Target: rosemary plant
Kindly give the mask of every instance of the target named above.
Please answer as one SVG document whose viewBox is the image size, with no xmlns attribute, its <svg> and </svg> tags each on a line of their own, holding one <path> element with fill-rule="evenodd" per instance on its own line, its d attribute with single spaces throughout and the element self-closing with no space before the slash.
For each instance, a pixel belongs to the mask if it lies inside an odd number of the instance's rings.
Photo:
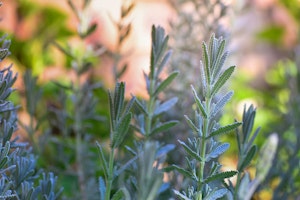
<svg viewBox="0 0 300 200">
<path fill-rule="evenodd" d="M 22 120 L 19 120 L 19 123 L 23 129 L 27 132 L 30 141 L 33 147 L 33 151 L 37 152 L 39 154 L 42 146 L 36 141 L 39 138 L 36 138 L 36 132 L 37 134 L 39 128 L 44 121 L 42 116 L 37 116 L 37 111 L 39 103 L 40 103 L 43 91 L 38 85 L 37 82 L 37 77 L 33 77 L 31 71 L 27 70 L 24 75 L 23 78 L 25 89 L 24 94 L 25 92 L 26 105 L 25 107 L 27 112 L 29 115 L 29 124 L 27 125 L 22 122 Z"/>
<path fill-rule="evenodd" d="M 201 92 L 202 96 L 199 96 L 193 86 L 192 87 L 193 94 L 197 109 L 195 112 L 195 121 L 192 121 L 189 117 L 185 116 L 187 122 L 194 134 L 194 138 L 189 138 L 187 142 L 179 141 L 185 150 L 187 154 L 186 158 L 188 167 L 187 170 L 176 165 L 172 165 L 171 169 L 175 169 L 186 177 L 192 180 L 187 192 L 181 192 L 177 190 L 174 190 L 175 194 L 181 199 L 195 199 L 199 200 L 206 199 L 217 199 L 222 197 L 229 191 L 224 187 L 222 187 L 224 180 L 239 173 L 236 171 L 220 171 L 221 165 L 217 160 L 229 147 L 229 143 L 223 143 L 217 140 L 217 136 L 234 131 L 241 123 L 237 122 L 224 126 L 220 126 L 218 122 L 218 114 L 233 95 L 232 91 L 220 96 L 219 92 L 234 71 L 234 66 L 229 67 L 222 73 L 222 68 L 228 54 L 224 50 L 226 41 L 221 38 L 217 39 L 212 35 L 209 42 L 209 47 L 207 47 L 206 43 L 203 43 L 203 62 L 205 63 L 200 62 L 201 68 Z"/>
<path fill-rule="evenodd" d="M 117 80 L 126 72 L 127 64 L 120 68 L 121 52 L 122 47 L 131 30 L 131 25 L 126 21 L 134 6 L 132 2 L 121 7 L 121 21 L 115 23 L 119 35 L 116 52 L 110 52 L 114 60 L 113 74 L 116 84 L 113 92 L 108 91 L 108 104 L 99 104 L 94 92 L 101 86 L 90 78 L 94 58 L 99 55 L 91 48 L 86 48 L 85 40 L 96 28 L 96 24 L 91 24 L 87 15 L 87 10 L 90 0 L 83 0 L 82 9 L 77 8 L 72 0 L 67 1 L 79 21 L 77 33 L 83 45 L 76 48 L 57 42 L 52 43 L 65 54 L 75 77 L 67 82 L 54 82 L 60 92 L 56 99 L 46 99 L 45 111 L 40 111 L 39 102 L 44 100 L 43 91 L 37 84 L 37 78 L 26 72 L 24 77 L 26 108 L 30 118 L 29 124 L 21 124 L 28 133 L 33 148 L 26 144 L 18 142 L 18 137 L 12 137 L 16 130 L 18 118 L 17 113 L 18 106 L 9 101 L 17 75 L 12 72 L 11 66 L 0 70 L 0 199 L 47 199 L 52 200 L 61 199 L 62 189 L 57 186 L 57 178 L 53 173 L 38 169 L 41 162 L 49 168 L 61 173 L 60 181 L 65 182 L 69 177 L 73 185 L 68 190 L 75 194 L 66 194 L 63 198 L 88 200 L 99 199 L 103 200 L 134 199 L 142 200 L 169 199 L 176 195 L 175 199 L 194 200 L 222 199 L 239 200 L 250 200 L 259 187 L 268 177 L 269 170 L 274 171 L 272 175 L 280 178 L 279 184 L 275 187 L 273 199 L 284 199 L 299 196 L 299 167 L 299 137 L 295 137 L 300 129 L 297 121 L 299 114 L 299 80 L 294 77 L 292 81 L 294 98 L 289 102 L 294 109 L 291 113 L 292 123 L 288 125 L 294 128 L 295 133 L 293 139 L 287 139 L 280 135 L 272 134 L 265 143 L 259 154 L 255 177 L 251 178 L 246 169 L 251 166 L 257 151 L 254 141 L 260 129 L 256 129 L 252 134 L 256 112 L 253 106 L 244 109 L 242 122 L 237 121 L 224 126 L 219 125 L 220 113 L 233 96 L 233 91 L 226 92 L 223 88 L 234 71 L 235 67 L 223 68 L 228 54 L 225 50 L 225 40 L 212 35 L 208 44 L 202 43 L 202 60 L 200 64 L 200 86 L 191 86 L 192 92 L 183 91 L 182 96 L 194 100 L 195 118 L 184 116 L 192 136 L 186 140 L 182 139 L 177 141 L 185 152 L 186 167 L 179 163 L 169 166 L 166 160 L 169 152 L 175 149 L 175 145 L 161 139 L 165 132 L 181 133 L 183 129 L 170 129 L 178 123 L 178 115 L 182 115 L 184 108 L 177 109 L 174 117 L 173 107 L 177 104 L 180 95 L 174 95 L 173 91 L 166 93 L 166 89 L 171 86 L 177 89 L 173 81 L 179 75 L 178 71 L 167 72 L 166 67 L 172 52 L 167 50 L 169 37 L 161 27 L 152 26 L 152 42 L 149 73 L 144 73 L 148 98 L 144 100 L 133 96 L 129 101 L 125 98 L 125 83 Z M 189 19 L 187 23 L 180 20 L 178 27 L 191 26 L 195 20 L 204 31 L 203 38 L 214 29 L 219 29 L 220 22 L 228 8 L 222 0 L 208 1 L 185 0 L 178 3 L 192 2 L 196 10 L 208 9 L 207 13 L 198 13 L 210 18 L 207 30 L 202 17 L 183 15 L 181 19 Z M 238 150 L 237 170 L 223 171 L 219 159 L 230 146 L 228 142 L 221 142 L 218 137 L 236 131 Z M 177 35 L 180 39 L 175 39 L 181 55 L 174 59 L 173 66 L 183 63 L 193 66 L 198 55 L 193 55 L 197 42 L 192 41 L 189 50 L 182 46 L 182 37 L 191 32 L 186 32 Z M 164 181 L 165 172 L 174 171 L 176 178 L 178 171 L 184 178 L 184 183 L 188 183 L 187 187 L 183 184 L 177 183 L 178 189 L 170 190 L 170 181 Z M 0 40 L 0 64 L 9 54 L 10 41 L 3 36 Z M 278 143 L 284 144 L 278 154 L 289 153 L 272 167 Z M 98 114 L 97 106 L 102 107 L 109 117 L 109 123 L 99 123 L 103 119 Z M 109 145 L 104 137 L 95 146 L 96 133 L 109 135 Z M 41 132 L 43 136 L 52 135 L 41 143 L 41 137 L 37 138 L 37 132 Z M 97 166 L 99 159 L 94 159 L 97 149 L 99 153 L 101 170 Z M 236 175 L 236 186 L 228 179 Z M 103 131 L 98 129 L 99 124 L 108 127 Z M 47 153 L 53 155 L 49 160 L 45 162 Z M 213 12 L 218 6 L 222 6 L 219 12 Z M 287 150 L 283 149 L 287 144 L 292 144 Z M 286 183 L 295 183 L 287 189 Z M 200 32 L 196 27 L 192 34 Z M 131 126 L 135 132 L 131 135 Z M 38 153 L 39 161 L 34 153 Z M 191 105 L 190 99 L 186 105 Z M 174 155 L 178 157 L 178 150 Z M 171 137 L 178 139 L 177 135 Z"/>
<path fill-rule="evenodd" d="M 163 28 L 152 26 L 152 43 L 150 61 L 150 69 L 149 74 L 144 73 L 149 100 L 144 101 L 136 99 L 136 106 L 140 112 L 135 115 L 136 125 L 135 123 L 135 128 L 143 137 L 143 144 L 142 153 L 139 153 L 139 163 L 138 168 L 139 172 L 137 180 L 138 180 L 137 191 L 137 199 L 145 199 L 149 200 L 154 199 L 163 191 L 168 188 L 168 184 L 162 182 L 162 177 L 163 179 L 162 172 L 158 168 L 165 160 L 166 154 L 175 148 L 175 146 L 170 144 L 161 144 L 157 142 L 153 142 L 157 134 L 165 132 L 177 124 L 179 122 L 175 120 L 169 120 L 162 123 L 162 114 L 170 110 L 177 102 L 177 96 L 162 102 L 160 99 L 161 93 L 169 86 L 179 73 L 178 71 L 171 72 L 165 79 L 161 79 L 161 75 L 171 55 L 171 50 L 167 51 L 169 36 L 166 36 Z M 147 154 L 150 159 L 145 159 Z M 157 163 L 154 165 L 154 160 Z M 156 147 L 157 148 L 151 148 L 149 147 Z"/>
<path fill-rule="evenodd" d="M 234 199 L 241 199 L 246 196 L 240 192 L 239 194 L 239 191 L 240 183 L 243 176 L 249 176 L 245 174 L 245 170 L 248 166 L 252 160 L 256 153 L 257 149 L 256 145 L 253 145 L 254 140 L 259 132 L 260 128 L 256 129 L 256 130 L 252 136 L 250 137 L 253 127 L 256 111 L 253 107 L 252 104 L 248 109 L 244 108 L 242 130 L 241 135 L 237 128 L 236 135 L 238 147 L 238 164 L 237 169 L 239 172 L 237 176 L 237 178 L 234 195 Z"/>
<path fill-rule="evenodd" d="M 100 200 L 110 200 L 112 191 L 112 185 L 116 178 L 116 169 L 114 164 L 115 154 L 116 149 L 118 149 L 123 142 L 125 138 L 129 128 L 131 122 L 132 114 L 130 111 L 135 99 L 133 97 L 125 108 L 125 101 L 124 97 L 125 91 L 125 84 L 122 82 L 116 84 L 114 93 L 109 92 L 110 117 L 110 128 L 111 126 L 110 135 L 110 143 L 111 141 L 109 159 L 107 162 L 102 147 L 98 142 L 97 144 L 100 154 L 100 158 L 103 170 L 105 179 L 102 177 L 99 178 L 99 182 Z M 125 195 L 122 190 L 118 190 L 112 197 L 112 199 Z"/>
<path fill-rule="evenodd" d="M 168 97 L 176 96 L 180 104 L 175 105 L 172 112 L 167 113 L 166 117 L 172 119 L 176 119 L 179 121 L 185 121 L 183 114 L 185 113 L 189 113 L 193 103 L 193 96 L 189 89 L 191 83 L 195 85 L 199 84 L 199 80 L 198 76 L 199 70 L 198 64 L 201 57 L 201 41 L 208 41 L 208 40 L 213 32 L 218 37 L 223 35 L 226 40 L 230 31 L 223 24 L 224 21 L 230 21 L 229 17 L 233 10 L 231 4 L 223 0 L 197 1 L 199 0 L 171 0 L 170 3 L 174 9 L 176 16 L 170 23 L 171 28 L 170 37 L 170 44 L 174 50 L 170 65 L 170 70 L 178 70 L 182 72 L 178 77 L 179 81 L 174 81 L 165 94 Z M 172 134 L 175 137 L 166 137 L 162 139 L 171 143 L 176 143 L 178 138 L 186 140 L 188 136 L 187 134 L 181 134 L 188 132 L 190 127 L 185 123 L 179 123 L 176 128 L 170 131 L 166 135 Z M 182 150 L 174 154 L 170 154 L 170 159 L 174 162 L 180 165 L 184 165 L 185 163 L 184 159 L 179 159 L 185 156 Z M 173 182 L 179 187 L 178 181 Z"/>
<path fill-rule="evenodd" d="M 58 106 L 51 106 L 48 113 L 50 129 L 56 129 L 62 137 L 58 137 L 56 140 L 57 151 L 68 152 L 71 150 L 75 154 L 65 155 L 76 167 L 72 171 L 77 181 L 76 187 L 79 194 L 73 195 L 72 199 L 76 198 L 84 200 L 97 199 L 98 194 L 96 178 L 96 163 L 93 161 L 97 154 L 93 150 L 93 137 L 91 133 L 93 129 L 91 122 L 96 121 L 100 121 L 103 119 L 96 112 L 96 108 L 98 101 L 94 93 L 102 84 L 94 83 L 83 77 L 88 75 L 89 71 L 93 65 L 97 52 L 86 46 L 84 39 L 90 35 L 96 28 L 95 24 L 90 24 L 90 20 L 87 11 L 90 1 L 86 0 L 82 1 L 82 9 L 76 7 L 72 0 L 68 0 L 68 4 L 78 20 L 78 27 L 77 32 L 81 46 L 74 47 L 56 42 L 52 42 L 61 52 L 65 54 L 70 61 L 71 69 L 75 75 L 74 79 L 68 83 L 54 82 L 60 89 L 59 102 L 56 102 Z M 66 169 L 70 163 L 63 167 Z M 73 161 L 69 158 L 74 156 Z"/>
<path fill-rule="evenodd" d="M 36 166 L 37 160 L 34 154 L 31 153 L 31 149 L 26 145 L 28 144 L 18 142 L 18 136 L 11 138 L 17 129 L 17 122 L 18 118 L 17 113 L 18 106 L 16 106 L 8 99 L 14 90 L 12 87 L 18 76 L 11 70 L 12 65 L 8 67 L 0 70 L 0 199 L 46 199 L 53 200 L 58 199 L 63 189 L 62 188 L 58 189 L 56 184 L 57 179 L 52 172 L 46 173 L 42 170 L 38 170 Z M 10 40 L 7 40 L 4 36 L 0 40 L 1 44 L 0 51 L 0 63 L 10 54 L 9 48 L 10 44 Z M 39 178 L 42 173 L 42 179 Z"/>
<path fill-rule="evenodd" d="M 136 105 L 142 113 L 136 117 L 137 124 L 136 127 L 137 131 L 144 136 L 145 140 L 149 140 L 156 134 L 167 130 L 177 124 L 178 121 L 172 120 L 165 122 L 160 122 L 160 115 L 168 110 L 177 103 L 177 96 L 163 102 L 159 101 L 159 95 L 169 86 L 179 73 L 178 71 L 174 71 L 169 74 L 164 80 L 161 80 L 160 75 L 163 71 L 163 70 L 171 55 L 171 51 L 166 52 L 169 37 L 165 35 L 164 28 L 152 26 L 152 45 L 150 63 L 150 72 L 148 75 L 144 73 L 149 100 L 147 102 L 136 99 Z"/>
<path fill-rule="evenodd" d="M 229 184 L 227 188 L 231 191 L 232 196 L 228 195 L 229 199 L 240 200 L 250 200 L 260 183 L 264 181 L 269 171 L 275 155 L 277 147 L 278 139 L 276 134 L 271 135 L 264 145 L 260 152 L 256 166 L 256 176 L 251 181 L 249 173 L 246 170 L 250 165 L 257 151 L 257 146 L 253 143 L 259 132 L 260 128 L 256 129 L 252 135 L 252 132 L 256 111 L 252 105 L 246 109 L 245 106 L 243 114 L 242 126 L 241 131 L 236 130 L 236 136 L 238 148 L 238 162 L 237 167 L 238 173 L 235 187 L 229 180 Z"/>
</svg>

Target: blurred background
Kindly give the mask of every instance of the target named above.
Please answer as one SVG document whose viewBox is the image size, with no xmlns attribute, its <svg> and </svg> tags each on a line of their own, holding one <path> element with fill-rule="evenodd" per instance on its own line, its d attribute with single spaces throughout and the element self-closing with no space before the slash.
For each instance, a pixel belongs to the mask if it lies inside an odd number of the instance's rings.
<svg viewBox="0 0 300 200">
<path fill-rule="evenodd" d="M 129 93 L 142 94 L 144 89 L 143 70 L 147 70 L 149 61 L 151 24 L 162 25 L 171 36 L 171 46 L 176 55 L 177 47 L 192 44 L 190 51 L 200 47 L 202 39 L 207 41 L 212 31 L 228 39 L 228 49 L 230 53 L 230 62 L 238 66 L 238 71 L 246 71 L 253 84 L 258 87 L 266 87 L 264 79 L 267 70 L 275 64 L 279 59 L 291 57 L 297 44 L 298 38 L 298 15 L 299 1 L 295 0 L 290 1 L 280 0 L 260 0 L 248 1 L 244 0 L 200 1 L 199 5 L 207 1 L 211 7 L 218 2 L 223 3 L 208 11 L 204 11 L 205 7 L 195 8 L 193 1 L 151 0 L 138 0 L 134 2 L 134 7 L 125 18 L 121 17 L 121 6 L 131 2 L 125 1 L 93 0 L 84 13 L 83 19 L 87 25 L 95 23 L 98 25 L 96 31 L 85 40 L 87 44 L 95 44 L 103 46 L 107 52 L 119 52 L 122 56 L 121 62 L 126 62 L 129 66 L 121 80 L 126 80 Z M 64 59 L 50 43 L 54 40 L 65 40 L 70 37 L 70 42 L 76 43 L 75 35 L 78 28 L 78 21 L 66 1 L 11 0 L 13 1 L 3 1 L 4 5 L 1 10 L 2 21 L 0 27 L 2 31 L 10 34 L 13 40 L 12 49 L 12 58 L 18 70 L 23 71 L 27 68 L 31 69 L 45 81 L 55 78 L 63 77 L 66 69 L 62 69 L 64 64 Z M 112 61 L 103 54 L 100 61 L 95 68 L 95 75 L 103 77 L 105 82 L 109 85 L 113 84 L 112 72 Z M 118 44 L 120 32 L 116 24 L 131 25 L 130 33 L 122 45 Z M 188 32 L 190 36 L 183 39 L 184 32 Z M 75 4 L 80 5 L 81 1 L 74 1 Z M 202 10 L 195 17 L 197 9 Z M 180 30 L 180 24 L 184 24 L 184 28 Z M 193 52 L 201 56 L 201 51 Z M 204 15 L 214 15 L 210 18 Z M 193 40 L 200 40 L 195 44 Z"/>
<path fill-rule="evenodd" d="M 20 74 L 15 86 L 19 92 L 12 99 L 21 105 L 20 120 L 24 125 L 30 124 L 31 117 L 26 110 L 26 93 L 22 77 L 28 69 L 37 77 L 37 87 L 43 87 L 43 97 L 34 117 L 43 116 L 43 112 L 57 106 L 55 102 L 58 91 L 52 81 L 58 82 L 63 85 L 75 80 L 74 63 L 71 58 L 61 52 L 67 49 L 74 55 L 88 61 L 92 66 L 80 77 L 80 81 L 88 80 L 92 82 L 100 81 L 103 89 L 96 94 L 102 103 L 102 108 L 97 108 L 102 115 L 107 116 L 105 90 L 113 87 L 116 80 L 125 81 L 127 97 L 133 94 L 147 99 L 143 71 L 148 72 L 151 42 L 151 24 L 163 26 L 170 37 L 170 48 L 174 51 L 168 68 L 180 70 L 180 76 L 164 96 L 178 96 L 181 102 L 172 113 L 166 115 L 181 120 L 184 114 L 191 113 L 193 101 L 189 86 L 199 84 L 199 61 L 201 57 L 201 43 L 208 40 L 212 33 L 227 39 L 228 61 L 226 66 L 237 65 L 234 77 L 227 88 L 235 90 L 235 94 L 222 119 L 222 123 L 232 122 L 234 118 L 241 120 L 244 105 L 254 104 L 257 109 L 255 127 L 262 126 L 257 142 L 261 146 L 266 137 L 275 131 L 280 135 L 282 148 L 277 154 L 282 160 L 269 175 L 270 180 L 259 190 L 266 191 L 274 187 L 274 177 L 278 176 L 278 169 L 289 169 L 283 163 L 288 161 L 291 155 L 299 150 L 296 143 L 299 112 L 298 111 L 298 77 L 300 46 L 299 47 L 300 0 L 170 0 L 137 0 L 133 1 L 119 0 L 92 0 L 86 8 L 81 1 L 41 0 L 2 0 L 0 30 L 12 40 L 10 57 L 1 68 L 13 63 L 13 69 Z M 162 140 L 175 143 L 177 139 L 188 135 L 187 125 L 182 124 L 174 131 L 177 136 L 171 139 L 168 134 Z M 107 125 L 93 125 L 97 128 L 96 138 L 107 137 L 109 132 Z M 270 198 L 270 192 L 261 192 L 260 199 Z M 235 166 L 234 156 L 230 161 L 224 160 L 227 166 Z M 39 130 L 32 142 L 41 136 L 43 131 Z M 233 147 L 229 153 L 233 155 L 237 147 Z M 47 161 L 41 161 L 41 165 L 48 166 Z M 173 161 L 183 160 L 175 156 Z M 234 137 L 228 136 L 230 140 L 234 143 Z M 299 177 L 294 181 L 299 184 Z M 66 178 L 65 182 L 72 182 Z M 290 144 L 289 148 L 283 149 Z"/>
</svg>

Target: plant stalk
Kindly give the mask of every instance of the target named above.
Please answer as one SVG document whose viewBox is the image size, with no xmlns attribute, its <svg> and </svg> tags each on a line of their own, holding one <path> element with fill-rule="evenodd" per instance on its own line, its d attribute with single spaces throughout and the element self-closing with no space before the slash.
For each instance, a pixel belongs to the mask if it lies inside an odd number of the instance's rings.
<svg viewBox="0 0 300 200">
<path fill-rule="evenodd" d="M 76 159 L 78 180 L 80 191 L 81 196 L 83 200 L 87 200 L 88 199 L 87 196 L 85 182 L 84 166 L 83 165 L 84 162 L 82 156 L 83 152 L 82 151 L 82 120 L 80 114 L 80 112 L 76 109 L 80 108 L 79 102 L 80 90 L 80 80 L 79 74 L 77 74 L 76 79 L 76 84 L 77 88 L 74 89 L 75 99 L 75 104 L 74 102 L 75 107 L 74 112 L 75 110 L 75 120 L 74 129 L 76 136 Z"/>
<path fill-rule="evenodd" d="M 238 193 L 241 180 L 241 174 L 242 173 L 238 172 L 236 184 L 235 189 L 234 196 L 234 200 L 238 200 Z"/>
<path fill-rule="evenodd" d="M 208 131 L 209 127 L 210 109 L 211 99 L 208 99 L 206 102 L 206 107 L 207 117 L 205 120 L 204 118 L 203 131 L 204 129 L 203 134 L 201 140 L 201 159 L 199 171 L 198 176 L 198 188 L 197 188 L 201 193 L 197 196 L 197 200 L 202 200 L 202 191 L 204 176 L 205 160 L 207 159 L 205 158 L 206 152 L 206 139 L 209 129 Z"/>
<path fill-rule="evenodd" d="M 111 189 L 113 180 L 113 174 L 114 158 L 114 150 L 116 149 L 112 148 L 110 153 L 109 162 L 109 167 L 107 180 L 106 189 L 105 196 L 105 200 L 110 200 Z"/>
<path fill-rule="evenodd" d="M 147 106 L 147 109 L 148 115 L 146 119 L 146 128 L 145 132 L 146 130 L 145 136 L 146 134 L 146 140 L 148 140 L 150 136 L 151 132 L 152 119 L 153 115 L 153 108 L 155 101 L 155 97 L 153 95 L 154 91 L 155 81 L 154 79 L 151 79 L 149 91 L 149 102 Z"/>
</svg>

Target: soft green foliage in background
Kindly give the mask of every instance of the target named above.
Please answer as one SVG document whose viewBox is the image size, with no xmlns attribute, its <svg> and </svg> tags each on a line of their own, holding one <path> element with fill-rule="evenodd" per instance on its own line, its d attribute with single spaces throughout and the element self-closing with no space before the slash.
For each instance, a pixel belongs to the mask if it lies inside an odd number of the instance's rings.
<svg viewBox="0 0 300 200">
<path fill-rule="evenodd" d="M 11 49 L 15 53 L 11 56 L 17 61 L 18 66 L 28 69 L 28 68 L 32 70 L 34 74 L 40 74 L 44 70 L 46 66 L 53 65 L 55 62 L 55 58 L 51 50 L 50 45 L 53 40 L 61 39 L 61 40 L 73 35 L 74 31 L 70 30 L 67 25 L 67 21 L 68 17 L 65 12 L 55 7 L 46 6 L 48 5 L 42 6 L 34 1 L 20 0 L 17 3 L 17 13 L 18 19 L 15 23 L 19 25 L 29 23 L 37 24 L 31 28 L 31 30 L 25 30 L 32 32 L 29 36 L 30 37 L 25 39 L 13 36 L 11 37 L 14 42 Z M 18 31 L 20 27 L 15 27 L 15 30 Z"/>
</svg>

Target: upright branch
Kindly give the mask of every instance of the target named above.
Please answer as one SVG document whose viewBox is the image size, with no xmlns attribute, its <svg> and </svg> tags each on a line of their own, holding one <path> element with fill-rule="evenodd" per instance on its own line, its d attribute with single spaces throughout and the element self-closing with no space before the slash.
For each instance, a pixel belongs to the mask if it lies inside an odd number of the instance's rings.
<svg viewBox="0 0 300 200">
<path fill-rule="evenodd" d="M 201 83 L 200 87 L 201 91 L 199 95 L 195 88 L 191 85 L 195 103 L 197 107 L 195 111 L 195 119 L 194 121 L 187 116 L 185 116 L 187 122 L 194 134 L 194 138 L 189 138 L 187 142 L 178 141 L 183 147 L 187 154 L 188 170 L 175 165 L 168 169 L 176 169 L 192 182 L 188 189 L 188 193 L 175 190 L 176 195 L 183 199 L 195 199 L 199 200 L 206 199 L 215 199 L 223 197 L 228 191 L 223 185 L 224 180 L 237 174 L 237 171 L 220 171 L 221 165 L 217 159 L 230 147 L 229 143 L 223 143 L 218 140 L 217 136 L 233 132 L 241 123 L 237 122 L 224 126 L 220 126 L 218 122 L 220 112 L 233 95 L 233 90 L 223 94 L 220 91 L 232 74 L 234 70 L 234 65 L 224 70 L 222 69 L 228 54 L 225 50 L 225 41 L 221 38 L 217 39 L 213 34 L 207 46 L 206 42 L 202 44 L 203 55 L 200 64 L 200 79 Z"/>
<path fill-rule="evenodd" d="M 167 50 L 169 37 L 165 33 L 164 28 L 152 26 L 152 42 L 150 60 L 150 68 L 148 74 L 144 73 L 148 95 L 148 100 L 141 100 L 137 99 L 135 104 L 139 111 L 139 112 L 135 117 L 136 122 L 135 125 L 135 129 L 143 136 L 141 142 L 143 147 L 141 149 L 142 152 L 138 152 L 139 158 L 137 184 L 137 198 L 150 200 L 158 198 L 160 188 L 166 188 L 167 184 L 163 183 L 162 171 L 157 169 L 159 165 L 164 162 L 163 158 L 170 150 L 174 149 L 174 145 L 166 144 L 162 144 L 153 141 L 156 134 L 165 132 L 177 124 L 177 120 L 162 121 L 162 114 L 170 110 L 175 105 L 177 101 L 176 97 L 166 100 L 161 101 L 161 95 L 167 87 L 171 85 L 173 80 L 174 80 L 180 72 L 172 71 L 163 79 L 161 75 L 165 68 L 171 55 L 171 51 Z"/>
<path fill-rule="evenodd" d="M 102 147 L 98 142 L 97 144 L 100 154 L 100 158 L 104 174 L 104 180 L 101 176 L 99 180 L 100 186 L 100 200 L 111 200 L 111 195 L 113 182 L 116 177 L 117 172 L 114 164 L 115 150 L 120 147 L 126 136 L 128 132 L 132 117 L 132 113 L 130 111 L 136 98 L 132 98 L 125 107 L 125 100 L 124 96 L 125 92 L 125 83 L 121 82 L 116 84 L 115 88 L 114 93 L 108 92 L 109 97 L 110 113 L 110 151 L 108 163 L 104 155 Z M 123 195 L 122 190 L 118 190 L 114 195 Z M 112 197 L 114 200 L 114 196 Z"/>
<path fill-rule="evenodd" d="M 178 71 L 174 71 L 169 74 L 166 79 L 161 80 L 161 74 L 167 63 L 171 55 L 171 50 L 167 51 L 168 41 L 169 37 L 165 35 L 164 28 L 152 26 L 152 42 L 150 62 L 150 70 L 149 74 L 144 73 L 149 100 L 145 101 L 138 100 L 135 102 L 141 113 L 140 115 L 136 116 L 137 122 L 136 128 L 140 134 L 144 136 L 147 141 L 156 134 L 167 130 L 177 124 L 177 121 L 173 120 L 165 122 L 161 122 L 160 119 L 161 114 L 169 110 L 173 106 L 178 102 L 176 97 L 170 99 L 163 102 L 159 101 L 159 96 L 172 82 L 176 78 L 179 73 Z"/>
</svg>

